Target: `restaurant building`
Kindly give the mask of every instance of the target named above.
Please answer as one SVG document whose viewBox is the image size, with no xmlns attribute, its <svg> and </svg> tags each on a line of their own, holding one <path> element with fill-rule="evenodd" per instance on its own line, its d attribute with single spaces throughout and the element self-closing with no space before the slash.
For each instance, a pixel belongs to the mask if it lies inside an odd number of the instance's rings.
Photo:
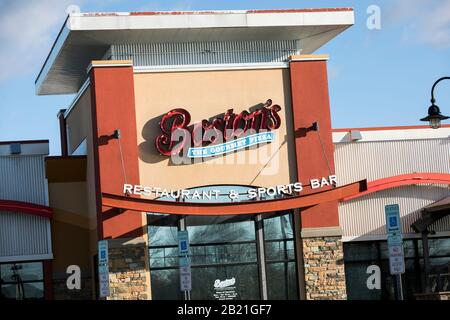
<svg viewBox="0 0 450 320">
<path fill-rule="evenodd" d="M 48 187 L 45 177 L 44 159 L 49 154 L 49 140 L 39 140 L 37 141 L 16 141 L 0 142 L 0 299 L 52 299 L 52 261 L 53 257 L 51 229 L 52 210 L 49 206 Z"/>
<path fill-rule="evenodd" d="M 328 90 L 327 55 L 313 54 L 316 50 L 354 24 L 353 9 L 320 9 L 175 12 L 75 13 L 68 16 L 36 80 L 38 95 L 75 94 L 73 102 L 58 114 L 61 131 L 61 156 L 46 157 L 45 170 L 48 187 L 48 205 L 52 210 L 52 292 L 55 299 L 306 299 L 391 298 L 392 285 L 386 272 L 384 204 L 400 202 L 407 249 L 416 247 L 404 280 L 411 284 L 410 296 L 421 291 L 420 242 L 409 225 L 421 217 L 421 208 L 449 196 L 449 129 L 401 128 L 332 130 Z M 382 289 L 367 289 L 367 267 L 374 264 L 382 268 Z M 67 287 L 67 268 L 72 265 L 81 267 L 81 285 L 78 290 Z M 448 219 L 438 220 L 436 244 L 448 233 Z M 179 246 L 181 231 L 188 231 L 189 249 Z"/>
</svg>

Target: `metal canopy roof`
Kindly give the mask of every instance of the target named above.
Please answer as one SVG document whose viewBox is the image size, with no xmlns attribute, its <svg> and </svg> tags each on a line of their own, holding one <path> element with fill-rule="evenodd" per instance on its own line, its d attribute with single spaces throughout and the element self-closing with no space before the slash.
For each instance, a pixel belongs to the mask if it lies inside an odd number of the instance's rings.
<svg viewBox="0 0 450 320">
<path fill-rule="evenodd" d="M 36 91 L 39 95 L 76 93 L 86 79 L 86 69 L 92 60 L 103 59 L 111 44 L 151 43 L 250 40 L 299 40 L 303 55 L 311 53 L 354 24 L 353 8 L 337 8 L 330 9 L 255 10 L 239 11 L 154 12 L 100 13 L 78 13 L 69 15 L 66 20 L 36 80 Z"/>
<path fill-rule="evenodd" d="M 446 210 L 450 211 L 450 197 L 445 197 L 447 198 L 442 199 L 427 206 L 423 208 L 423 211 L 428 213 Z"/>
<path fill-rule="evenodd" d="M 414 222 L 411 226 L 415 231 L 419 233 L 426 232 L 428 227 L 437 221 L 449 215 L 450 215 L 450 197 L 446 197 L 427 206 L 422 209 L 422 216 L 418 220 Z"/>
</svg>

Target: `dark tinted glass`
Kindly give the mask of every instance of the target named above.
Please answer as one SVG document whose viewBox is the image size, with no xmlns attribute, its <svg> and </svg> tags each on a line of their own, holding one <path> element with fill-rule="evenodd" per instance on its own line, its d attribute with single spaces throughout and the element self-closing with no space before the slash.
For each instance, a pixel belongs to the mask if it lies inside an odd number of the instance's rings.
<svg viewBox="0 0 450 320">
<path fill-rule="evenodd" d="M 191 299 L 224 300 L 251 300 L 260 299 L 259 279 L 257 265 L 256 264 L 233 266 L 201 267 L 196 267 L 192 268 L 192 286 Z"/>
<path fill-rule="evenodd" d="M 189 233 L 189 240 L 191 244 L 220 243 L 227 242 L 250 241 L 255 241 L 255 229 L 253 220 L 247 221 L 225 223 L 200 225 L 194 225 L 190 222 L 195 218 L 188 217 L 186 220 L 188 225 L 187 229 Z"/>
<path fill-rule="evenodd" d="M 292 215 L 288 214 L 283 215 L 277 216 L 272 218 L 264 219 L 264 234 L 265 240 L 284 239 L 293 239 Z"/>
<path fill-rule="evenodd" d="M 344 246 L 344 257 L 345 261 L 375 261 L 379 259 L 378 252 L 377 242 L 365 242 L 363 243 L 346 243 Z"/>
<path fill-rule="evenodd" d="M 179 272 L 178 267 L 174 269 L 158 270 L 151 270 L 151 279 L 152 295 L 152 299 L 157 300 L 166 300 L 181 299 L 182 297 L 180 290 L 179 291 L 180 285 Z"/>
<path fill-rule="evenodd" d="M 4 264 L 0 265 L 0 274 L 2 282 L 17 282 L 18 280 L 25 281 L 36 281 L 43 280 L 43 268 L 41 262 L 33 262 L 31 263 L 26 263 Z"/>
<path fill-rule="evenodd" d="M 16 284 L 9 284 L 1 286 L 1 294 L 3 298 L 8 299 L 15 299 L 19 300 L 28 299 L 44 299 L 44 286 L 42 282 L 32 282 L 30 283 L 23 283 L 22 285 Z"/>
<path fill-rule="evenodd" d="M 295 262 L 289 262 L 285 263 L 273 263 L 267 264 L 267 276 L 268 299 L 271 300 L 291 300 L 298 299 L 298 289 L 297 279 L 296 266 Z"/>
</svg>

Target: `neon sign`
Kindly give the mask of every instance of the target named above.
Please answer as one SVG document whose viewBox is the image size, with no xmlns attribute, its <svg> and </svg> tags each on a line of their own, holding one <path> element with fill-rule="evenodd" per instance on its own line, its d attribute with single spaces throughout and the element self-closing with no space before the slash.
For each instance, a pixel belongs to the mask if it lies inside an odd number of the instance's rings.
<svg viewBox="0 0 450 320">
<path fill-rule="evenodd" d="M 159 124 L 162 133 L 155 140 L 155 146 L 159 153 L 166 156 L 179 155 L 182 150 L 188 150 L 187 156 L 191 158 L 202 157 L 208 157 L 227 153 L 261 143 L 270 142 L 274 140 L 275 133 L 269 131 L 280 128 L 281 123 L 281 119 L 278 113 L 282 108 L 276 104 L 272 105 L 272 100 L 268 99 L 263 105 L 256 110 L 250 113 L 245 110 L 238 114 L 234 114 L 233 109 L 228 109 L 222 118 L 215 118 L 210 121 L 204 119 L 199 123 L 190 126 L 191 116 L 187 110 L 180 108 L 173 109 L 163 116 Z"/>
</svg>

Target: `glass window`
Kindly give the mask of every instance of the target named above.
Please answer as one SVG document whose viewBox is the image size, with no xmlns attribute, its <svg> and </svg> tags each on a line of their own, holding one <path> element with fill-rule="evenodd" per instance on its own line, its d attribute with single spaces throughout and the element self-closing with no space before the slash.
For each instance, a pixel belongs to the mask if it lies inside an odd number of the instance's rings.
<svg viewBox="0 0 450 320">
<path fill-rule="evenodd" d="M 43 280 L 43 268 L 41 262 L 33 262 L 31 263 L 26 263 L 4 264 L 0 265 L 1 271 L 0 269 L 1 279 L 4 282 L 15 282 L 19 279 L 22 281 L 34 281 Z"/>
<path fill-rule="evenodd" d="M 1 285 L 0 290 L 0 294 L 1 298 L 10 299 L 44 299 L 43 266 L 42 262 L 32 262 L 28 263 L 16 263 L 0 264 L 0 281 Z"/>
<path fill-rule="evenodd" d="M 414 258 L 416 254 L 414 240 L 404 240 L 403 242 L 404 254 L 405 258 Z M 381 258 L 384 259 L 389 259 L 389 254 L 387 241 L 381 241 L 383 242 L 378 242 L 380 249 Z"/>
<path fill-rule="evenodd" d="M 256 243 L 246 243 L 244 244 L 229 244 L 207 245 L 191 245 L 191 264 L 194 265 L 217 264 L 257 262 Z"/>
<path fill-rule="evenodd" d="M 253 220 L 246 220 L 242 217 L 189 217 L 185 219 L 189 233 L 191 269 L 192 275 L 192 286 L 191 299 L 260 299 L 259 277 L 257 259 L 255 228 Z M 178 252 L 177 233 L 178 227 L 174 225 L 163 225 L 169 221 L 159 220 L 152 216 L 149 220 L 149 224 L 153 223 L 158 225 L 149 225 L 148 228 L 150 245 L 149 249 L 151 273 L 151 281 L 153 299 L 179 299 L 183 297 L 179 289 Z M 214 286 L 216 282 L 225 284 L 230 283 L 232 278 L 236 285 Z"/>
<path fill-rule="evenodd" d="M 429 253 L 430 257 L 433 256 L 450 256 L 450 238 L 430 238 L 428 239 L 429 247 Z M 423 254 L 423 249 L 422 240 L 419 240 L 418 243 L 419 249 L 418 247 L 419 253 L 419 254 L 422 258 Z"/>
<path fill-rule="evenodd" d="M 190 251 L 188 257 L 191 263 L 192 283 L 191 299 L 218 299 L 222 300 L 247 299 L 261 299 L 261 280 L 260 273 L 261 263 L 266 263 L 268 293 L 269 299 L 298 299 L 298 285 L 292 215 L 290 212 L 277 212 L 263 218 L 263 236 L 257 237 L 255 215 L 211 216 L 187 216 L 182 219 L 189 235 Z M 148 214 L 148 227 L 151 283 L 153 299 L 183 299 L 183 295 L 180 291 L 178 244 L 177 234 L 181 223 L 172 215 Z M 246 187 L 220 186 L 201 188 L 206 191 L 210 189 L 225 191 L 237 188 L 240 194 L 239 198 L 232 201 L 246 201 Z M 257 248 L 257 241 L 265 239 L 266 261 L 261 261 Z M 224 196 L 209 202 L 232 202 L 229 197 Z M 205 200 L 188 200 L 192 202 L 205 202 Z"/>
<path fill-rule="evenodd" d="M 171 267 L 178 266 L 178 259 L 177 220 L 170 216 L 162 215 L 149 215 L 148 220 L 150 225 L 148 227 L 149 245 L 150 267 L 152 268 Z"/>
<path fill-rule="evenodd" d="M 296 265 L 295 261 L 284 263 L 271 263 L 267 264 L 267 276 L 268 298 L 270 300 L 293 300 L 298 299 L 298 282 Z"/>
<path fill-rule="evenodd" d="M 344 243 L 344 259 L 346 262 L 353 261 L 377 261 L 379 258 L 378 246 L 376 242 L 364 242 L 360 243 L 357 242 L 353 243 Z"/>
<path fill-rule="evenodd" d="M 422 280 L 420 274 L 420 266 L 418 263 L 417 259 L 411 258 L 405 258 L 405 272 L 402 276 L 403 291 L 406 299 L 411 300 L 415 300 L 414 294 L 421 292 Z"/>
<path fill-rule="evenodd" d="M 199 221 L 199 217 L 193 217 L 189 216 L 186 219 L 188 225 L 189 239 L 191 244 L 226 242 L 255 241 L 255 228 L 253 220 L 238 222 L 222 222 L 214 221 L 218 219 L 211 216 L 209 220 L 205 217 L 201 217 L 205 224 L 201 225 L 196 225 Z"/>
<path fill-rule="evenodd" d="M 386 241 L 375 241 L 373 242 L 364 242 L 344 243 L 344 251 L 345 269 L 347 285 L 347 294 L 349 299 L 395 299 L 396 278 L 390 274 L 388 248 Z M 415 300 L 415 294 L 422 293 L 423 261 L 420 257 L 422 248 L 418 246 L 420 240 L 415 239 L 413 240 L 406 240 L 403 242 L 405 258 L 405 272 L 402 276 L 402 286 L 405 299 Z M 371 265 L 375 265 L 380 267 L 381 275 L 381 289 L 369 289 L 366 283 L 370 275 L 366 269 Z M 430 262 L 433 270 L 443 265 L 450 260 L 450 256 L 448 260 L 441 258 L 431 258 Z"/>
<path fill-rule="evenodd" d="M 182 293 L 179 289 L 179 271 L 177 267 L 173 269 L 155 270 L 151 270 L 151 279 L 152 295 L 152 299 L 157 300 L 165 300 L 182 299 Z"/>
<path fill-rule="evenodd" d="M 284 215 L 277 216 L 272 218 L 264 219 L 264 234 L 265 240 L 286 239 L 293 239 L 293 222 L 292 215 L 288 214 L 282 214 Z"/>
<path fill-rule="evenodd" d="M 431 239 L 430 244 L 430 255 L 433 256 L 450 256 L 450 238 L 440 238 L 438 239 Z"/>
<path fill-rule="evenodd" d="M 260 291 L 258 270 L 257 263 L 245 265 L 222 265 L 206 267 L 192 267 L 192 286 L 191 299 L 202 300 L 255 300 L 260 299 Z"/>
<path fill-rule="evenodd" d="M 178 266 L 178 247 L 164 247 L 160 248 L 149 248 L 150 262 L 150 268 L 161 267 L 171 267 Z"/>
<path fill-rule="evenodd" d="M 293 219 L 292 214 L 288 213 L 280 213 L 276 216 L 264 219 L 264 232 L 265 248 L 266 268 L 268 299 L 298 299 L 298 284 L 297 271 L 295 259 L 295 248 L 293 226 Z"/>
<path fill-rule="evenodd" d="M 149 226 L 148 229 L 149 234 L 151 234 L 151 238 L 152 242 L 148 244 L 150 244 L 150 246 L 164 246 L 177 245 L 177 227 L 175 226 Z"/>
<path fill-rule="evenodd" d="M 227 216 L 223 217 L 209 216 L 198 217 L 188 216 L 186 220 L 191 248 L 190 256 L 192 268 L 192 286 L 191 299 L 200 299 L 230 300 L 251 299 L 260 299 L 260 294 L 257 251 L 256 246 L 256 236 L 253 216 L 241 217 Z"/>
<path fill-rule="evenodd" d="M 367 281 L 371 274 L 367 273 L 368 267 L 373 264 L 369 262 L 350 262 L 345 264 L 346 285 L 347 289 L 347 296 L 349 300 L 378 300 L 382 298 L 382 289 L 370 289 L 367 285 Z"/>
<path fill-rule="evenodd" d="M 266 241 L 265 246 L 265 253 L 267 261 L 290 260 L 295 260 L 295 255 L 294 240 L 279 240 L 275 241 Z"/>
</svg>

